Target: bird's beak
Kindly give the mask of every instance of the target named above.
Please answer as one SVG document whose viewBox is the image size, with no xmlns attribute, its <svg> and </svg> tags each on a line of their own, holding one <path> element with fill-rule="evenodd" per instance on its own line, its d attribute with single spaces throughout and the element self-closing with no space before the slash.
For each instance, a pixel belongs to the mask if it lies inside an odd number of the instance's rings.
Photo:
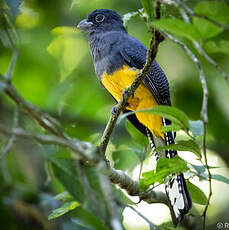
<svg viewBox="0 0 229 230">
<path fill-rule="evenodd" d="M 77 28 L 82 29 L 86 29 L 92 26 L 93 23 L 88 21 L 89 20 L 85 19 L 81 21 L 80 21 L 77 26 Z"/>
</svg>

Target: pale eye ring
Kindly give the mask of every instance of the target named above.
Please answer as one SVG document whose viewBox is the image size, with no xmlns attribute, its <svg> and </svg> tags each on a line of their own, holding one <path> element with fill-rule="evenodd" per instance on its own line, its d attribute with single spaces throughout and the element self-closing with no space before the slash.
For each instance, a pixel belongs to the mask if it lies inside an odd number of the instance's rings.
<svg viewBox="0 0 229 230">
<path fill-rule="evenodd" d="M 105 16 L 101 14 L 100 14 L 98 14 L 95 18 L 96 22 L 101 23 L 103 20 L 104 22 Z"/>
</svg>

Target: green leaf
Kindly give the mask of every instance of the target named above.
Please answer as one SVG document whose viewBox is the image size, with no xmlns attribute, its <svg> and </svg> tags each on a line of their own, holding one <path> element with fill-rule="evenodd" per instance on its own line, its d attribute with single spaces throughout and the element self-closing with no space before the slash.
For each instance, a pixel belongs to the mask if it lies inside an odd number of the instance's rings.
<svg viewBox="0 0 229 230">
<path fill-rule="evenodd" d="M 180 126 L 176 124 L 174 124 L 170 125 L 164 126 L 161 128 L 162 132 L 167 133 L 165 132 L 174 131 L 175 132 L 180 130 L 182 128 Z"/>
<path fill-rule="evenodd" d="M 141 3 L 144 9 L 148 16 L 150 21 L 152 21 L 153 17 L 153 13 L 154 9 L 153 4 L 153 0 L 141 0 Z"/>
<path fill-rule="evenodd" d="M 158 172 L 162 170 L 164 170 L 168 172 L 168 175 L 173 173 L 182 172 L 189 170 L 189 168 L 187 166 L 187 162 L 177 155 L 170 159 L 166 158 L 160 158 L 157 163 L 156 170 L 156 172 Z"/>
<path fill-rule="evenodd" d="M 212 177 L 212 179 L 223 182 L 227 184 L 229 184 L 229 179 L 221 175 L 217 174 L 213 174 Z"/>
<path fill-rule="evenodd" d="M 203 174 L 206 170 L 205 166 L 201 165 L 197 165 L 191 164 L 191 165 L 200 176 L 204 175 Z"/>
<path fill-rule="evenodd" d="M 124 204 L 135 205 L 137 204 L 133 202 L 124 192 L 120 189 L 115 188 L 114 193 L 115 191 L 115 195 L 117 198 L 118 199 Z"/>
<path fill-rule="evenodd" d="M 144 151 L 141 152 L 141 153 L 136 149 L 138 148 L 131 148 L 127 146 L 122 145 L 117 148 L 115 148 L 112 152 L 112 158 L 114 162 L 114 168 L 126 171 L 132 172 L 132 171 L 139 163 L 143 157 Z"/>
<path fill-rule="evenodd" d="M 85 41 L 81 38 L 80 39 L 79 34 L 80 32 L 75 29 L 76 28 L 66 27 L 57 27 L 52 30 L 52 34 L 57 35 L 52 41 L 48 47 L 47 50 L 49 54 L 56 58 L 59 64 L 60 70 L 61 81 L 65 80 L 66 76 L 67 78 L 77 66 L 80 62 L 85 54 L 87 49 Z M 79 53 L 79 49 L 80 51 L 80 56 Z"/>
<path fill-rule="evenodd" d="M 229 13 L 229 8 L 228 4 L 225 3 L 227 2 L 219 1 L 200 1 L 195 7 L 194 11 L 198 14 L 204 15 L 218 22 L 228 24 L 229 22 L 229 16 L 228 11 Z"/>
<path fill-rule="evenodd" d="M 129 22 L 131 19 L 132 18 L 137 16 L 140 14 L 137 12 L 129 12 L 131 13 L 124 14 L 122 20 L 123 18 L 123 23 L 125 28 L 127 28 L 127 26 Z"/>
<path fill-rule="evenodd" d="M 197 165 L 191 164 L 191 165 L 197 173 L 197 175 L 200 179 L 204 179 L 208 180 L 209 176 L 208 178 L 208 174 L 205 173 L 206 169 L 207 168 L 203 165 Z M 215 166 L 209 166 L 209 169 L 214 169 L 219 168 L 221 167 Z M 196 176 L 196 173 L 195 174 Z"/>
<path fill-rule="evenodd" d="M 92 143 L 93 145 L 98 146 L 100 143 L 102 134 L 100 133 L 96 133 L 92 134 L 92 135 L 88 137 L 88 141 Z"/>
<path fill-rule="evenodd" d="M 165 18 L 151 22 L 151 26 L 152 25 L 159 29 L 164 30 L 170 33 L 174 34 L 178 36 L 184 37 L 192 41 L 196 41 L 199 42 L 201 38 L 200 32 L 198 31 L 194 25 L 186 23 L 183 20 L 175 18 Z"/>
<path fill-rule="evenodd" d="M 144 147 L 148 145 L 148 139 L 137 129 L 128 121 L 126 123 L 126 129 L 130 135 L 133 139 L 135 141 L 139 144 Z"/>
<path fill-rule="evenodd" d="M 196 14 L 204 15 L 220 23 L 223 23 L 228 24 L 229 22 L 229 16 L 228 11 L 229 13 L 229 8 L 227 4 L 222 1 L 201 1 L 196 5 L 194 10 Z M 194 17 L 193 20 L 194 25 L 197 27 L 200 33 L 203 38 L 210 38 L 215 36 L 221 32 L 223 31 L 223 29 L 204 19 Z"/>
<path fill-rule="evenodd" d="M 75 209 L 72 214 L 73 214 L 73 218 L 72 219 L 73 223 L 77 224 L 78 225 L 83 226 L 91 230 L 109 230 L 109 228 L 103 223 L 101 219 L 98 218 L 94 215 L 93 215 L 89 212 L 84 209 L 80 206 Z"/>
<path fill-rule="evenodd" d="M 51 220 L 61 216 L 68 212 L 73 210 L 80 205 L 79 204 L 79 203 L 75 201 L 70 201 L 72 202 L 67 202 L 63 204 L 60 208 L 53 210 L 52 209 L 52 213 L 48 216 L 48 220 Z"/>
<path fill-rule="evenodd" d="M 190 131 L 192 132 L 195 137 L 197 137 L 203 135 L 204 131 L 204 128 L 203 121 L 199 120 L 195 121 L 191 121 L 190 119 L 189 123 L 190 127 Z"/>
<path fill-rule="evenodd" d="M 223 29 L 215 25 L 210 22 L 206 21 L 205 19 L 197 18 L 193 18 L 193 23 L 198 30 L 201 35 L 202 38 L 207 39 L 208 39 L 217 35 L 223 31 Z"/>
<path fill-rule="evenodd" d="M 225 55 L 229 54 L 229 41 L 227 40 L 218 40 L 220 41 L 216 40 L 218 41 L 209 41 L 204 44 L 204 49 L 205 49 L 207 53 L 213 54 L 218 53 L 227 54 Z"/>
<path fill-rule="evenodd" d="M 98 175 L 98 173 L 97 169 L 93 166 L 88 165 L 84 165 L 82 169 L 83 169 L 87 178 L 91 191 L 93 194 L 91 195 L 97 202 L 98 207 L 94 210 L 91 207 L 91 210 L 93 210 L 95 215 L 98 214 L 95 212 L 99 212 L 104 213 L 104 217 L 103 218 L 107 217 L 108 219 L 108 216 L 106 215 L 108 212 L 105 199 L 103 195 L 103 190 L 102 190 Z M 93 200 L 90 204 L 94 204 Z M 104 172 L 99 172 L 102 173 L 106 173 L 106 171 Z"/>
<path fill-rule="evenodd" d="M 147 153 L 145 153 L 147 152 L 142 149 L 133 148 L 129 148 L 127 149 L 135 153 L 138 157 L 140 161 L 141 162 L 145 160 L 146 156 Z"/>
<path fill-rule="evenodd" d="M 162 183 L 166 182 L 163 180 L 167 178 L 166 177 L 170 176 L 175 173 L 180 173 L 188 171 L 189 169 L 187 166 L 187 162 L 182 159 L 177 155 L 170 159 L 166 158 L 160 158 L 157 163 L 156 170 L 152 170 L 147 172 L 145 172 L 141 175 L 144 177 L 140 180 L 140 185 L 141 187 L 145 187 L 155 183 L 158 182 L 158 183 Z"/>
<path fill-rule="evenodd" d="M 64 201 L 71 200 L 72 198 L 72 197 L 69 193 L 65 191 L 66 192 L 63 192 L 59 194 L 57 194 L 54 198 L 54 199 Z"/>
<path fill-rule="evenodd" d="M 164 146 L 160 146 L 155 149 L 158 150 L 166 150 L 171 149 L 179 151 L 188 151 L 192 152 L 196 155 L 197 155 L 198 158 L 201 158 L 201 152 L 200 148 L 198 144 L 192 140 L 188 140 L 186 141 L 179 141 L 175 144 L 168 145 Z"/>
<path fill-rule="evenodd" d="M 76 168 L 76 162 L 75 160 L 71 158 L 53 157 L 50 160 L 54 174 L 57 178 L 71 195 L 79 202 L 82 203 L 85 199 L 85 193 L 84 188 L 81 182 L 81 178 L 78 175 Z"/>
<path fill-rule="evenodd" d="M 150 109 L 143 110 L 141 111 L 147 113 L 151 114 L 158 115 L 162 117 L 164 117 L 172 121 L 174 126 L 175 125 L 180 127 L 183 129 L 188 130 L 189 128 L 189 120 L 187 116 L 184 112 L 177 108 L 176 107 L 166 106 L 158 105 L 160 106 L 156 106 Z"/>
<path fill-rule="evenodd" d="M 186 184 L 191 195 L 192 199 L 193 202 L 201 205 L 206 205 L 207 199 L 207 198 L 203 191 L 189 181 L 187 180 L 186 179 Z"/>
</svg>

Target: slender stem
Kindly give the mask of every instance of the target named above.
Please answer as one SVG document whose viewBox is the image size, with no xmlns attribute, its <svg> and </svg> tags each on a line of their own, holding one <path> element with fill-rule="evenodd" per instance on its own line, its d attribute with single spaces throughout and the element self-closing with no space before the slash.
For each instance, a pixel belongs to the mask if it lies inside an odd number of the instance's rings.
<svg viewBox="0 0 229 230">
<path fill-rule="evenodd" d="M 12 135 L 25 138 L 37 140 L 39 142 L 47 144 L 54 144 L 62 146 L 68 148 L 73 151 L 76 155 L 80 157 L 86 161 L 90 161 L 90 162 L 95 164 L 98 160 L 94 154 L 93 155 L 93 150 L 95 153 L 95 149 L 90 143 L 84 142 L 80 142 L 79 140 L 75 139 L 71 139 L 70 137 L 67 139 L 59 137 L 48 135 L 37 134 L 31 133 L 20 128 L 15 128 L 9 129 L 9 128 L 5 126 L 0 124 L 0 132 L 4 133 L 8 135 Z"/>
<path fill-rule="evenodd" d="M 48 114 L 43 112 L 37 107 L 31 103 L 25 100 L 17 90 L 14 88 L 8 80 L 0 75 L 0 83 L 1 85 L 4 89 L 6 94 L 18 105 L 19 105 L 32 117 L 45 129 L 49 131 L 51 133 L 55 135 L 60 137 L 64 137 L 65 135 L 62 131 L 60 126 L 56 119 L 55 119 Z"/>
<path fill-rule="evenodd" d="M 202 214 L 203 218 L 203 230 L 207 229 L 206 228 L 206 217 L 208 208 L 210 204 L 210 200 L 212 195 L 212 178 L 210 170 L 208 163 L 207 157 L 206 146 L 206 123 L 204 123 L 204 127 L 203 144 L 203 153 L 205 162 L 205 166 L 207 170 L 208 174 L 209 186 L 209 193 L 206 205 L 205 206 L 204 210 Z"/>
<path fill-rule="evenodd" d="M 146 217 L 140 212 L 135 208 L 133 206 L 129 205 L 125 206 L 131 209 L 136 213 L 149 224 L 150 230 L 152 230 L 161 229 L 159 227 L 154 224 Z"/>
<path fill-rule="evenodd" d="M 11 80 L 13 71 L 18 57 L 18 52 L 16 49 L 13 53 L 12 59 L 8 70 L 6 76 L 7 81 L 10 82 Z"/>
<path fill-rule="evenodd" d="M 12 135 L 5 146 L 2 151 L 2 153 L 0 157 L 0 160 L 5 157 L 10 150 L 14 144 L 14 143 L 16 140 L 16 136 L 14 135 Z M 18 127 L 19 113 L 19 106 L 16 106 L 14 113 L 13 122 L 13 127 L 16 128 Z"/>
</svg>

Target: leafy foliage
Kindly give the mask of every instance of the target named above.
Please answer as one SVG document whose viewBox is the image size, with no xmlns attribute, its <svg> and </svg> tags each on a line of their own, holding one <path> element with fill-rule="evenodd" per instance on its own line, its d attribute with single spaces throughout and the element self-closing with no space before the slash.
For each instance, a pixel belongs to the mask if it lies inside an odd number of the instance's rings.
<svg viewBox="0 0 229 230">
<path fill-rule="evenodd" d="M 178 126 L 182 129 L 186 130 L 189 129 L 189 121 L 187 115 L 182 111 L 177 108 L 168 106 L 162 106 L 158 105 L 160 106 L 156 106 L 150 109 L 145 111 L 147 113 L 152 114 L 159 115 L 162 117 L 164 117 L 172 121 L 173 123 L 174 124 Z"/>
<path fill-rule="evenodd" d="M 195 121 L 191 121 L 190 119 L 189 123 L 190 127 L 190 130 L 195 137 L 202 136 L 204 131 L 203 125 L 203 121 L 199 120 Z"/>
<path fill-rule="evenodd" d="M 141 0 L 142 5 L 145 11 L 148 16 L 148 20 L 151 21 L 152 21 L 153 17 L 153 2 L 155 1 L 151 0 Z"/>
<path fill-rule="evenodd" d="M 198 204 L 202 205 L 206 205 L 207 199 L 207 198 L 203 191 L 198 187 L 193 184 L 189 181 L 186 181 L 187 186 L 192 198 L 192 201 Z"/>
<path fill-rule="evenodd" d="M 180 173 L 190 170 L 189 169 L 187 166 L 187 162 L 178 156 L 176 156 L 170 159 L 164 158 L 160 158 L 157 163 L 156 170 L 152 170 L 147 172 L 145 172 L 141 175 L 144 177 L 140 180 L 140 184 L 142 188 L 148 187 L 148 186 L 153 184 L 157 182 L 161 184 L 161 183 L 165 183 L 168 179 L 167 176 L 171 177 L 173 175 L 171 174 Z"/>
<path fill-rule="evenodd" d="M 180 19 L 172 18 L 163 18 L 165 19 L 160 19 L 162 20 L 152 22 L 151 24 L 157 28 L 161 29 L 173 34 L 184 37 L 191 40 L 191 41 L 195 41 L 199 42 L 201 38 L 201 34 L 200 33 L 194 25 L 190 24 L 187 23 Z"/>
<path fill-rule="evenodd" d="M 83 39 L 79 37 L 79 31 L 77 31 L 73 28 L 67 27 L 55 27 L 51 32 L 55 37 L 47 48 L 47 50 L 50 54 L 56 58 L 59 64 L 60 72 L 60 77 L 61 81 L 62 81 L 71 74 L 73 70 L 77 67 L 84 56 L 86 49 L 86 44 L 84 40 L 81 40 Z M 81 55 L 77 55 L 77 54 L 80 49 L 81 51 Z"/>
<path fill-rule="evenodd" d="M 75 201 L 70 201 L 72 202 L 67 202 L 63 204 L 60 208 L 52 210 L 52 212 L 48 217 L 49 220 L 51 220 L 61 216 L 68 212 L 73 210 L 77 207 L 80 206 L 78 205 L 80 204 Z"/>
<path fill-rule="evenodd" d="M 171 149 L 179 151 L 188 151 L 192 152 L 197 155 L 198 158 L 201 158 L 201 153 L 200 146 L 194 141 L 190 139 L 191 140 L 185 141 L 179 141 L 175 144 L 173 144 L 166 146 L 161 147 L 163 146 L 161 146 L 156 149 L 160 150 L 166 150 Z"/>
</svg>

